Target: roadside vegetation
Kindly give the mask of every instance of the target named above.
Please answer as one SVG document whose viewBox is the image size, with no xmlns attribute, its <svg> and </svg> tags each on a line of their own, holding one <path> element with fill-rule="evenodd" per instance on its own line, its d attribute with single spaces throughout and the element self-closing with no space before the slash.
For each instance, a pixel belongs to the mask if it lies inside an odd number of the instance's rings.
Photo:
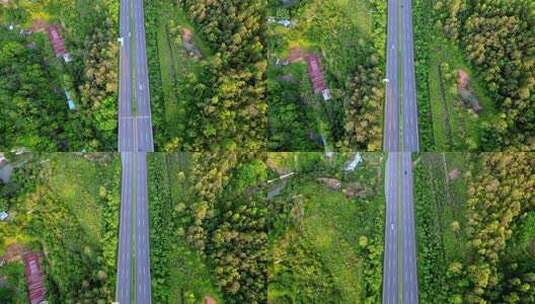
<svg viewBox="0 0 535 304">
<path fill-rule="evenodd" d="M 265 100 L 265 39 L 264 6 L 262 0 L 234 1 L 189 1 L 151 0 L 146 2 L 146 21 L 151 93 L 152 102 L 155 113 L 154 123 L 157 144 L 163 151 L 214 151 L 223 149 L 230 152 L 240 149 L 256 151 L 264 148 L 267 104 Z"/>
<path fill-rule="evenodd" d="M 266 169 L 261 155 L 233 154 L 182 153 L 180 154 L 155 154 L 150 159 L 150 172 L 151 256 L 153 301 L 160 303 L 198 303 L 208 298 L 214 299 L 219 303 L 266 303 L 267 261 L 267 223 L 266 196 L 261 187 L 266 177 Z"/>
<path fill-rule="evenodd" d="M 374 303 L 380 300 L 382 276 L 383 225 L 382 158 L 380 154 L 366 154 L 363 161 L 354 172 L 344 172 L 343 168 L 355 154 L 340 154 L 329 160 L 322 153 L 222 154 L 195 153 L 163 154 L 156 153 L 149 160 L 150 168 L 151 262 L 153 301 L 160 303 L 198 303 L 210 298 L 219 303 L 307 303 L 317 301 L 323 303 L 353 303 L 355 299 L 362 299 L 362 303 Z M 329 177 L 342 183 L 341 188 L 333 189 L 326 180 L 318 181 L 319 177 Z M 297 174 L 286 181 L 279 181 L 278 176 L 293 171 Z"/>
<path fill-rule="evenodd" d="M 328 159 L 321 153 L 270 153 L 268 162 L 271 170 L 270 177 L 275 178 L 282 174 L 295 173 L 286 180 L 271 183 L 269 208 L 271 223 L 269 236 L 271 257 L 269 269 L 268 303 L 377 303 L 381 301 L 383 239 L 384 229 L 384 202 L 382 178 L 382 154 L 363 154 L 363 163 L 359 164 L 354 172 L 343 171 L 353 154 L 337 153 L 332 159 Z"/>
<path fill-rule="evenodd" d="M 532 150 L 534 142 L 535 124 L 534 70 L 530 46 L 534 44 L 533 25 L 533 3 L 527 0 L 503 1 L 440 1 L 416 0 L 414 7 L 415 23 L 416 67 L 422 143 L 425 151 L 471 151 Z"/>
<path fill-rule="evenodd" d="M 102 0 L 93 1 L 53 0 L 39 2 L 23 0 L 1 5 L 0 28 L 0 105 L 2 109 L 0 151 L 20 147 L 41 151 L 110 151 L 116 148 L 117 65 L 118 47 L 116 40 L 118 5 L 118 1 Z M 58 33 L 64 41 L 65 49 L 68 54 L 68 60 L 56 55 L 47 34 L 47 29 L 55 24 L 58 29 Z M 69 97 L 73 101 L 71 106 L 68 101 Z"/>
<path fill-rule="evenodd" d="M 534 155 L 527 153 L 486 153 L 482 154 L 450 153 L 445 154 L 423 153 L 416 161 L 415 173 L 416 197 L 416 217 L 418 249 L 418 266 L 420 293 L 420 301 L 427 303 L 532 303 L 535 299 L 535 293 L 532 287 L 535 282 L 535 228 L 534 224 L 535 210 L 533 195 L 535 188 Z"/>
<path fill-rule="evenodd" d="M 308 151 L 364 149 L 373 151 L 380 149 L 382 138 L 382 107 L 384 96 L 384 87 L 381 81 L 384 73 L 384 47 L 386 16 L 386 4 L 382 1 L 366 0 L 290 1 L 268 0 L 268 36 L 269 46 L 268 53 L 269 151 Z M 309 61 L 311 57 L 318 58 L 320 71 L 314 75 L 321 74 L 323 86 L 312 83 L 309 67 L 316 64 Z"/>
<path fill-rule="evenodd" d="M 9 213 L 9 217 L 0 223 L 0 256 L 9 255 L 8 263 L 0 267 L 0 280 L 8 279 L 0 285 L 0 294 L 2 303 L 27 303 L 27 285 L 21 255 L 25 252 L 32 251 L 42 255 L 41 263 L 46 279 L 47 298 L 50 303 L 111 303 L 115 297 L 116 256 L 119 212 L 120 166 L 119 158 L 114 154 L 63 154 L 34 154 L 8 155 L 9 163 L 14 169 L 9 182 L 5 183 L 0 182 L 0 192 L 1 208 Z"/>
</svg>

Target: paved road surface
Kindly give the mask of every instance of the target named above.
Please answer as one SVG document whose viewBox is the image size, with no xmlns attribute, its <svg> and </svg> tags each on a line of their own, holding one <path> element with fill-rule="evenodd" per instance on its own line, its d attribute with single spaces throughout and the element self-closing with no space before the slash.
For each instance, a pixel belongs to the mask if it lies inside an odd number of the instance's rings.
<svg viewBox="0 0 535 304">
<path fill-rule="evenodd" d="M 403 141 L 403 147 L 402 151 L 409 152 L 418 152 L 419 148 L 418 115 L 416 99 L 415 77 L 414 56 L 413 26 L 412 19 L 412 0 L 402 0 L 402 31 L 403 37 L 402 42 L 402 60 L 403 82 Z"/>
<path fill-rule="evenodd" d="M 153 152 L 154 150 L 152 126 L 150 100 L 148 69 L 146 51 L 143 0 L 133 0 L 135 36 L 135 50 L 136 60 L 135 65 L 136 69 L 136 73 L 135 77 L 136 81 L 136 100 L 138 139 L 139 151 Z"/>
<path fill-rule="evenodd" d="M 121 202 L 120 218 L 118 258 L 117 269 L 118 273 L 117 277 L 116 300 L 120 303 L 131 303 L 132 266 L 132 256 L 131 252 L 132 244 L 132 205 L 133 183 L 129 181 L 132 175 L 131 171 L 133 167 L 131 156 L 131 153 L 121 153 L 122 167 Z"/>
<path fill-rule="evenodd" d="M 119 117 L 119 124 L 118 141 L 119 151 L 134 151 L 135 128 L 134 124 L 136 119 L 132 116 L 132 106 L 131 102 L 132 98 L 132 81 L 131 74 L 130 49 L 131 47 L 128 38 L 130 31 L 130 22 L 129 18 L 130 10 L 130 0 L 121 0 L 120 17 L 120 36 L 125 38 L 122 46 L 120 49 L 120 71 L 119 76 L 120 80 L 119 93 L 119 107 L 118 111 Z"/>
<path fill-rule="evenodd" d="M 136 153 L 137 159 L 137 170 L 136 175 L 137 179 L 136 198 L 136 242 L 135 240 L 136 246 L 136 297 L 137 303 L 144 304 L 150 304 L 151 302 L 150 258 L 149 228 L 148 203 L 147 169 L 146 154 L 144 153 Z"/>
<path fill-rule="evenodd" d="M 142 0 L 121 0 L 120 35 L 124 38 L 120 54 L 119 130 L 119 148 L 122 160 L 122 179 L 120 224 L 118 258 L 118 269 L 116 299 L 118 303 L 151 303 L 150 253 L 148 211 L 148 196 L 146 152 L 154 151 L 151 117 L 145 41 L 144 19 Z"/>
<path fill-rule="evenodd" d="M 412 153 L 408 152 L 403 152 L 401 155 L 401 169 L 403 175 L 400 181 L 402 196 L 403 205 L 402 203 L 403 241 L 403 303 L 418 303 L 418 280 L 417 275 L 416 252 L 415 227 L 414 210 L 414 191 L 412 167 Z"/>
<path fill-rule="evenodd" d="M 400 132 L 399 125 L 399 86 L 398 75 L 399 71 L 398 54 L 398 40 L 397 33 L 398 25 L 397 0 L 389 0 L 388 7 L 387 45 L 386 74 L 386 89 L 385 112 L 384 137 L 384 151 L 398 151 L 399 147 L 399 136 Z"/>
<path fill-rule="evenodd" d="M 120 35 L 123 39 L 123 43 L 120 53 L 120 82 L 119 105 L 119 151 L 140 152 L 153 152 L 154 148 L 150 101 L 147 58 L 146 53 L 143 3 L 142 0 L 121 0 Z"/>
<path fill-rule="evenodd" d="M 385 187 L 386 208 L 385 215 L 385 238 L 383 284 L 383 304 L 397 304 L 400 287 L 399 284 L 399 272 L 398 249 L 398 200 L 399 202 L 398 176 L 399 172 L 398 167 L 398 153 L 393 152 L 388 154 L 386 166 Z"/>
<path fill-rule="evenodd" d="M 418 123 L 415 86 L 412 17 L 411 0 L 389 0 L 388 9 L 387 68 L 387 76 L 385 110 L 384 151 L 389 152 L 386 166 L 385 189 L 386 204 L 384 268 L 383 279 L 383 303 L 388 304 L 408 303 L 413 304 L 418 303 L 418 286 L 416 260 L 416 246 L 415 233 L 412 161 L 412 152 L 419 152 Z M 402 87 L 402 96 L 399 95 L 400 79 Z M 401 97 L 403 101 L 401 110 L 398 102 Z M 400 126 L 400 114 L 402 118 L 402 126 Z"/>
<path fill-rule="evenodd" d="M 385 220 L 385 240 L 383 286 L 383 304 L 389 304 L 408 303 L 413 304 L 418 303 L 418 286 L 416 256 L 416 251 L 413 184 L 412 161 L 412 152 L 389 152 L 386 165 L 385 190 L 386 205 Z"/>
</svg>

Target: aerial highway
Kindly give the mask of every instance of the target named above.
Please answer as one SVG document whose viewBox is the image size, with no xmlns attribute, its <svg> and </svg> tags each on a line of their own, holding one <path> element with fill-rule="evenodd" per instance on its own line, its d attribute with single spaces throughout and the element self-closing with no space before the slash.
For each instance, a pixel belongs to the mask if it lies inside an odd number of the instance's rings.
<svg viewBox="0 0 535 304">
<path fill-rule="evenodd" d="M 131 171 L 133 167 L 130 155 L 131 153 L 121 153 L 122 168 L 121 199 L 120 217 L 118 255 L 118 261 L 117 265 L 118 273 L 117 278 L 116 299 L 118 303 L 130 303 L 131 299 L 132 269 L 132 254 L 131 250 L 132 246 L 132 211 L 132 205 L 133 183 L 129 182 L 132 175 L 133 175 Z"/>
<path fill-rule="evenodd" d="M 400 179 L 402 198 L 401 213 L 402 220 L 403 250 L 402 248 L 403 256 L 402 268 L 403 272 L 403 283 L 402 287 L 403 293 L 403 303 L 418 303 L 418 288 L 416 248 L 415 231 L 414 206 L 414 191 L 412 167 L 412 153 L 404 151 L 401 155 L 401 171 L 403 174 Z"/>
<path fill-rule="evenodd" d="M 399 243 L 398 238 L 399 233 L 398 226 L 398 203 L 399 199 L 398 184 L 398 152 L 392 152 L 388 154 L 385 173 L 385 197 L 386 201 L 385 220 L 385 237 L 383 273 L 383 304 L 398 304 L 400 286 L 399 281 L 399 273 L 398 248 Z"/>
<path fill-rule="evenodd" d="M 148 152 L 154 152 L 153 136 L 150 101 L 148 70 L 148 65 L 146 51 L 143 0 L 133 0 L 133 8 L 135 35 L 134 43 L 135 47 L 135 63 L 136 99 L 136 106 L 138 137 L 138 147 L 139 151 Z"/>
<path fill-rule="evenodd" d="M 135 249 L 136 269 L 135 273 L 136 293 L 136 303 L 140 303 L 147 304 L 151 303 L 151 290 L 150 267 L 150 257 L 148 202 L 147 169 L 146 153 L 135 153 L 137 163 L 134 178 L 137 178 L 135 216 L 136 220 L 135 227 Z"/>
<path fill-rule="evenodd" d="M 407 152 L 418 152 L 419 148 L 418 115 L 416 99 L 415 74 L 414 57 L 413 23 L 412 22 L 412 0 L 401 0 L 402 5 L 401 9 L 402 15 L 402 25 L 401 29 L 402 35 L 398 35 L 402 38 L 401 56 L 402 60 L 403 90 L 403 110 L 402 108 L 403 122 L 402 132 L 403 134 L 403 144 L 402 151 Z"/>
<path fill-rule="evenodd" d="M 383 288 L 383 304 L 409 303 L 414 304 L 418 303 L 418 284 L 416 260 L 416 251 L 412 162 L 412 152 L 419 152 L 418 123 L 418 115 L 416 103 L 413 36 L 412 23 L 412 8 L 411 0 L 389 0 L 388 7 L 388 31 L 387 42 L 385 118 L 384 129 L 384 151 L 388 152 L 386 167 L 385 186 L 386 209 L 385 216 L 385 234 Z"/>
<path fill-rule="evenodd" d="M 399 89 L 398 74 L 399 70 L 398 57 L 398 38 L 397 34 L 398 24 L 397 0 L 389 0 L 388 7 L 387 43 L 386 74 L 385 83 L 386 87 L 384 135 L 384 143 L 383 147 L 384 151 L 398 151 L 399 147 L 399 136 L 400 132 L 399 127 Z"/>
<path fill-rule="evenodd" d="M 121 206 L 120 217 L 116 302 L 121 303 L 151 303 L 150 251 L 149 232 L 147 169 L 146 153 L 154 151 L 146 54 L 145 47 L 145 37 L 143 5 L 142 0 L 121 0 L 120 19 L 120 64 L 119 125 L 118 144 L 122 160 Z"/>
</svg>

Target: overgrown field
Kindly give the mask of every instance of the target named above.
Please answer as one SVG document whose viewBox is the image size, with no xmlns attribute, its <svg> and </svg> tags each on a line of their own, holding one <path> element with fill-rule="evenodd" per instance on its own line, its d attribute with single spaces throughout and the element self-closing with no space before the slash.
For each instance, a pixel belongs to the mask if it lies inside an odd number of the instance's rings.
<svg viewBox="0 0 535 304">
<path fill-rule="evenodd" d="M 532 150 L 535 120 L 533 91 L 535 84 L 530 49 L 534 42 L 533 27 L 533 3 L 523 0 L 509 1 L 442 1 L 416 0 L 414 7 L 415 23 L 416 67 L 422 143 L 425 151 L 500 151 L 506 148 L 527 151 Z M 466 73 L 469 81 L 468 90 L 464 92 L 458 87 L 460 82 L 459 71 Z M 470 98 L 476 99 L 482 109 L 471 106 Z"/>
<path fill-rule="evenodd" d="M 275 0 L 269 0 L 268 4 L 269 48 L 268 55 L 269 151 L 310 151 L 356 149 L 379 150 L 381 145 L 382 123 L 382 107 L 384 96 L 384 90 L 381 82 L 384 72 L 384 46 L 386 17 L 385 8 L 386 4 L 382 1 L 369 0 L 289 1 L 285 4 Z M 332 95 L 330 100 L 323 99 L 322 94 L 314 94 L 305 58 L 310 55 L 319 56 L 326 85 Z"/>
<path fill-rule="evenodd" d="M 211 155 L 205 153 L 155 154 L 149 159 L 150 169 L 151 258 L 153 293 L 153 302 L 164 303 L 198 303 L 209 296 L 219 303 L 266 303 L 267 258 L 267 225 L 265 194 L 261 187 L 266 178 L 265 167 L 261 156 L 228 153 Z"/>
<path fill-rule="evenodd" d="M 9 184 L 0 184 L 0 196 L 9 214 L 8 220 L 0 223 L 0 255 L 5 254 L 7 247 L 18 246 L 24 251 L 29 250 L 43 254 L 42 262 L 47 282 L 48 300 L 52 303 L 111 303 L 115 297 L 116 256 L 119 212 L 120 162 L 116 154 L 63 154 L 35 154 L 9 155 L 8 158 L 15 168 Z M 14 275 L 15 267 L 8 263 L 8 282 L 19 282 L 2 287 L 2 292 L 15 292 L 17 296 L 10 297 L 9 303 L 14 303 L 26 296 L 26 282 L 23 274 Z"/>
<path fill-rule="evenodd" d="M 15 147 L 26 147 L 32 150 L 53 152 L 58 151 L 115 151 L 117 122 L 117 59 L 118 55 L 117 28 L 118 1 L 104 0 L 61 0 L 37 1 L 20 0 L 3 4 L 0 19 L 0 105 L 2 111 L 0 149 L 8 151 Z M 71 61 L 56 56 L 47 35 L 47 30 L 50 25 L 57 25 Z M 69 109 L 67 94 L 72 99 L 75 109 Z"/>
<path fill-rule="evenodd" d="M 297 173 L 285 182 L 275 182 L 270 193 L 270 209 L 273 227 L 270 232 L 271 263 L 269 270 L 268 303 L 377 303 L 381 300 L 384 211 L 384 201 L 382 179 L 382 159 L 380 154 L 364 154 L 364 162 L 358 166 L 355 172 L 344 172 L 343 168 L 349 159 L 350 154 L 336 154 L 333 160 L 328 160 L 320 153 L 290 153 L 285 155 L 270 153 L 269 159 L 273 177 L 282 173 L 293 172 Z M 331 183 L 341 182 L 341 188 L 337 188 L 318 178 L 332 178 Z M 350 194 L 351 189 L 357 190 Z"/>
<path fill-rule="evenodd" d="M 531 287 L 535 281 L 535 252 L 533 246 L 535 241 L 533 193 L 535 189 L 534 155 L 518 153 L 467 154 L 459 153 L 425 153 L 419 156 L 415 169 L 417 238 L 418 244 L 418 265 L 420 301 L 427 303 L 530 303 L 535 300 L 535 293 Z"/>
<path fill-rule="evenodd" d="M 234 153 L 238 148 L 256 152 L 264 147 L 267 104 L 265 97 L 265 31 L 264 14 L 265 6 L 262 0 L 234 1 L 194 1 L 146 0 L 146 20 L 151 96 L 154 114 L 156 140 L 159 150 L 174 151 L 185 151 L 226 150 Z"/>
</svg>

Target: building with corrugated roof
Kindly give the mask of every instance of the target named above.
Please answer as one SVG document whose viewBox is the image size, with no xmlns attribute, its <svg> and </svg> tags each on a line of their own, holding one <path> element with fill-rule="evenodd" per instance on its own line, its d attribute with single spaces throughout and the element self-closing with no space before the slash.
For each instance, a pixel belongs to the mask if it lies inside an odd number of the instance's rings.
<svg viewBox="0 0 535 304">
<path fill-rule="evenodd" d="M 25 272 L 27 284 L 29 300 L 29 304 L 41 304 L 46 302 L 46 297 L 45 278 L 41 268 L 38 255 L 32 252 L 27 252 L 29 253 L 24 254 L 23 259 L 25 267 Z"/>
<path fill-rule="evenodd" d="M 61 36 L 59 29 L 59 25 L 52 25 L 47 28 L 48 37 L 52 45 L 56 57 L 62 57 L 65 61 L 66 62 L 71 62 L 70 55 L 67 51 L 66 52 L 64 40 Z"/>
<path fill-rule="evenodd" d="M 308 71 L 312 84 L 314 93 L 317 94 L 321 93 L 325 101 L 330 100 L 331 98 L 330 90 L 327 88 L 324 77 L 323 72 L 321 69 L 321 61 L 319 56 L 315 54 L 309 54 L 304 57 L 308 65 Z"/>
</svg>

